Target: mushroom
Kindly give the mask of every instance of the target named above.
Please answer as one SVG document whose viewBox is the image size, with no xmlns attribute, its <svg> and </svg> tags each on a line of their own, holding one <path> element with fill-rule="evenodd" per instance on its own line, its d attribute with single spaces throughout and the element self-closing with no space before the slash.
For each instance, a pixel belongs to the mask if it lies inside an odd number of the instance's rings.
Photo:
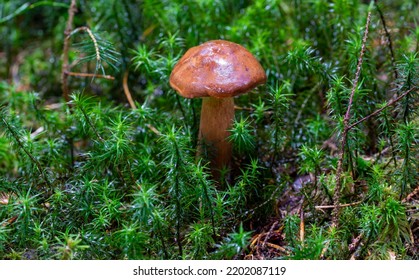
<svg viewBox="0 0 419 280">
<path fill-rule="evenodd" d="M 198 155 L 202 155 L 204 145 L 209 147 L 210 165 L 213 176 L 218 179 L 220 170 L 224 167 L 229 167 L 232 153 L 232 144 L 227 140 L 234 118 L 234 97 L 245 93 L 266 82 L 266 76 L 262 67 L 253 55 L 243 47 L 235 43 L 222 40 L 212 40 L 188 50 L 175 66 L 170 76 L 170 85 L 182 96 L 188 98 L 203 98 L 200 121 Z"/>
</svg>

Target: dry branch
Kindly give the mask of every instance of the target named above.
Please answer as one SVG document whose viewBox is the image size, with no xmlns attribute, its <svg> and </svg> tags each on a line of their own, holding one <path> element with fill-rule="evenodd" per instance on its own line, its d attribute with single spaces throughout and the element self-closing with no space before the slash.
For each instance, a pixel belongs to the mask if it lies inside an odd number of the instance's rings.
<svg viewBox="0 0 419 280">
<path fill-rule="evenodd" d="M 357 201 L 357 202 L 342 204 L 337 205 L 339 206 L 333 205 L 325 205 L 315 206 L 316 211 L 317 210 L 324 209 L 333 209 L 337 207 L 346 207 L 358 205 L 359 204 L 363 202 L 361 201 Z"/>
<path fill-rule="evenodd" d="M 332 227 L 337 227 L 338 223 L 340 208 L 339 203 L 340 197 L 340 193 L 342 185 L 343 162 L 345 151 L 345 147 L 346 145 L 348 132 L 350 129 L 349 120 L 350 122 L 352 103 L 353 105 L 353 98 L 357 88 L 362 66 L 364 56 L 366 47 L 366 43 L 368 36 L 369 27 L 371 19 L 371 11 L 369 11 L 367 16 L 367 20 L 364 35 L 362 41 L 362 45 L 358 61 L 355 77 L 352 84 L 352 88 L 347 109 L 343 122 L 343 132 L 340 145 L 339 158 L 336 174 L 336 184 L 334 196 L 333 198 L 335 207 L 332 213 Z"/>
<path fill-rule="evenodd" d="M 348 130 L 352 129 L 352 128 L 366 120 L 376 115 L 388 107 L 391 106 L 407 95 L 414 90 L 418 88 L 413 87 L 399 96 L 395 99 L 387 103 L 386 105 L 367 116 L 352 124 L 348 126 Z"/>
<path fill-rule="evenodd" d="M 137 108 L 134 102 L 131 94 L 129 89 L 128 82 L 129 72 L 128 70 L 124 73 L 123 80 L 123 89 L 129 103 L 131 108 L 134 109 L 136 109 Z"/>
<path fill-rule="evenodd" d="M 419 194 L 419 186 L 417 186 L 410 194 L 406 196 L 407 197 L 403 199 L 402 202 L 403 203 L 409 202 L 415 195 Z"/>
<path fill-rule="evenodd" d="M 101 78 L 110 80 L 114 80 L 115 78 L 113 76 L 109 75 L 103 75 L 90 73 L 86 73 L 70 72 L 65 72 L 66 75 L 71 76 L 84 77 Z"/>
<path fill-rule="evenodd" d="M 133 109 L 137 109 L 137 106 L 136 106 L 129 89 L 128 83 L 128 79 L 129 73 L 127 70 L 124 74 L 123 79 L 123 89 L 131 108 Z M 146 124 L 147 128 L 148 128 L 155 134 L 159 136 L 163 135 L 162 134 L 159 130 L 152 125 L 150 124 Z"/>
<path fill-rule="evenodd" d="M 339 203 L 341 192 L 342 184 L 343 162 L 345 152 L 345 148 L 347 140 L 347 136 L 350 129 L 349 123 L 351 115 L 351 109 L 353 102 L 353 98 L 357 88 L 362 66 L 363 60 L 364 55 L 366 47 L 366 43 L 368 36 L 369 27 L 371 19 L 371 10 L 369 10 L 367 16 L 364 35 L 362 40 L 362 44 L 360 54 L 358 59 L 357 68 L 354 79 L 352 84 L 352 88 L 348 104 L 347 110 L 344 117 L 343 124 L 344 125 L 340 145 L 339 157 L 337 169 L 336 174 L 336 185 L 333 200 L 334 205 L 332 213 L 332 223 L 329 229 L 330 233 L 331 232 L 338 227 L 339 217 L 340 210 L 341 206 Z M 329 247 L 330 242 L 327 242 L 324 247 L 319 258 L 323 259 L 325 254 Z"/>
</svg>

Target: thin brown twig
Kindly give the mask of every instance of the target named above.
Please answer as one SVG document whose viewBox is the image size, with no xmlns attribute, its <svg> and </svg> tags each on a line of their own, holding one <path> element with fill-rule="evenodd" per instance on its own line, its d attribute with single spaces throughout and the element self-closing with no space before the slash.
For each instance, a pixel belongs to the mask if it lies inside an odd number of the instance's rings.
<svg viewBox="0 0 419 280">
<path fill-rule="evenodd" d="M 18 216 L 14 216 L 10 218 L 2 223 L 1 226 L 4 227 L 8 226 L 14 223 L 18 218 Z"/>
<path fill-rule="evenodd" d="M 128 82 L 128 70 L 124 73 L 124 77 L 122 79 L 122 86 L 124 89 L 125 96 L 127 97 L 130 107 L 135 110 L 137 107 L 135 104 L 134 100 L 129 89 Z M 162 134 L 159 130 L 150 124 L 146 124 L 147 128 L 149 129 L 155 134 L 159 136 L 163 135 Z"/>
<path fill-rule="evenodd" d="M 159 136 L 163 135 L 162 134 L 157 128 L 150 124 L 146 124 L 147 128 L 148 128 L 154 133 Z"/>
<path fill-rule="evenodd" d="M 362 44 L 360 54 L 358 60 L 357 67 L 354 79 L 346 113 L 345 114 L 343 122 L 343 131 L 340 144 L 339 158 L 336 173 L 336 182 L 335 191 L 333 199 L 334 205 L 332 213 L 332 223 L 329 229 L 331 231 L 338 227 L 339 217 L 340 210 L 341 206 L 339 203 L 341 192 L 342 184 L 343 162 L 345 152 L 345 148 L 347 140 L 347 136 L 349 131 L 349 123 L 351 115 L 351 109 L 353 102 L 353 98 L 358 85 L 361 70 L 363 62 L 363 58 L 365 51 L 366 47 L 366 43 L 368 36 L 369 27 L 371 19 L 371 11 L 368 11 L 367 18 L 364 35 L 362 40 Z M 330 243 L 331 242 L 327 242 L 323 248 L 321 253 L 320 258 L 323 259 L 329 247 Z"/>
<path fill-rule="evenodd" d="M 86 73 L 72 72 L 68 72 L 67 70 L 66 75 L 70 76 L 85 77 L 101 78 L 110 80 L 114 80 L 116 78 L 110 75 L 103 75 L 91 73 Z"/>
<path fill-rule="evenodd" d="M 63 53 L 62 56 L 62 68 L 61 77 L 62 89 L 63 97 L 66 102 L 70 101 L 69 95 L 68 82 L 69 62 L 69 57 L 70 39 L 70 35 L 72 31 L 74 16 L 77 10 L 77 5 L 76 0 L 71 0 L 71 3 L 68 12 L 69 15 L 64 33 Z"/>
<path fill-rule="evenodd" d="M 351 92 L 346 113 L 344 117 L 343 123 L 344 127 L 340 144 L 340 148 L 338 164 L 336 174 L 336 184 L 334 196 L 334 202 L 335 208 L 333 208 L 332 217 L 332 227 L 338 227 L 338 222 L 340 209 L 339 204 L 341 187 L 342 187 L 343 160 L 344 159 L 345 149 L 349 127 L 349 123 L 351 115 L 351 110 L 353 102 L 353 98 L 355 94 L 357 88 L 363 62 L 363 58 L 365 53 L 366 47 L 366 43 L 368 36 L 369 27 L 371 19 L 371 11 L 368 11 L 367 20 L 366 22 L 364 35 L 362 41 L 362 45 L 358 61 L 356 73 L 354 78 Z"/>
<path fill-rule="evenodd" d="M 262 247 L 263 247 L 267 246 L 278 250 L 284 253 L 289 254 L 288 250 L 279 245 L 272 243 L 267 241 L 268 235 L 269 237 L 270 232 L 266 233 L 265 231 L 265 233 L 261 233 L 253 237 L 251 241 L 249 246 L 252 250 L 256 248 L 256 251 L 261 241 L 262 243 Z M 260 240 L 264 237 L 265 237 L 263 241 Z M 277 230 L 275 232 L 279 231 L 281 230 Z"/>
<path fill-rule="evenodd" d="M 304 213 L 304 209 L 305 208 L 301 207 L 300 214 L 300 239 L 301 243 L 304 243 L 305 235 L 305 230 Z"/>
<path fill-rule="evenodd" d="M 266 245 L 269 247 L 276 249 L 281 252 L 286 253 L 288 253 L 287 249 L 286 249 L 283 247 L 276 244 L 270 243 L 271 242 L 266 242 Z"/>
<path fill-rule="evenodd" d="M 123 89 L 131 108 L 133 109 L 137 109 L 137 106 L 136 106 L 129 89 L 128 82 L 128 77 L 129 73 L 127 70 L 124 74 L 123 79 Z M 162 134 L 157 128 L 150 124 L 146 124 L 147 128 L 148 128 L 154 133 L 159 136 L 163 135 Z"/>
<path fill-rule="evenodd" d="M 278 225 L 278 221 L 275 221 L 272 225 L 269 230 L 266 234 L 264 240 L 262 244 L 263 248 L 265 245 L 265 244 L 270 237 L 272 233 L 273 232 L 275 227 Z"/>
<path fill-rule="evenodd" d="M 338 206 L 334 205 L 321 205 L 319 206 L 315 206 L 316 211 L 317 210 L 322 209 L 332 209 Z M 354 206 L 359 204 L 363 202 L 361 201 L 357 201 L 357 202 L 342 204 L 341 204 L 337 207 L 345 207 Z"/>
<path fill-rule="evenodd" d="M 352 129 L 352 128 L 370 118 L 378 114 L 382 111 L 386 109 L 387 107 L 391 106 L 407 95 L 411 92 L 417 88 L 413 87 L 396 98 L 387 103 L 386 105 L 379 109 L 375 111 L 369 115 L 363 118 L 348 126 L 348 130 Z"/>
<path fill-rule="evenodd" d="M 241 110 L 253 112 L 254 110 L 254 108 L 247 107 L 243 107 L 235 105 L 234 108 L 236 110 Z"/>
<path fill-rule="evenodd" d="M 355 260 L 355 255 L 357 250 L 361 244 L 362 239 L 364 235 L 365 234 L 361 233 L 356 237 L 354 238 L 351 244 L 349 244 L 348 248 L 350 253 L 352 254 L 350 259 L 353 260 Z"/>
<path fill-rule="evenodd" d="M 72 114 L 72 104 L 69 102 L 70 100 L 68 84 L 68 76 L 67 72 L 70 70 L 69 59 L 70 39 L 70 35 L 72 31 L 73 25 L 74 16 L 77 11 L 77 4 L 76 0 L 71 0 L 71 3 L 68 12 L 69 15 L 64 32 L 64 37 L 62 57 L 61 81 L 62 93 L 64 99 L 67 105 L 70 110 L 70 114 Z M 74 148 L 73 137 L 71 136 L 67 138 L 68 146 L 69 144 L 70 162 L 70 170 L 74 169 Z"/>
<path fill-rule="evenodd" d="M 409 201 L 417 194 L 419 194 L 419 186 L 417 186 L 413 191 L 402 200 L 402 203 L 405 203 Z"/>
<path fill-rule="evenodd" d="M 129 88 L 128 84 L 129 70 L 125 71 L 123 78 L 123 89 L 129 103 L 131 108 L 134 109 L 136 109 L 137 108 L 134 102 L 131 94 Z"/>
</svg>

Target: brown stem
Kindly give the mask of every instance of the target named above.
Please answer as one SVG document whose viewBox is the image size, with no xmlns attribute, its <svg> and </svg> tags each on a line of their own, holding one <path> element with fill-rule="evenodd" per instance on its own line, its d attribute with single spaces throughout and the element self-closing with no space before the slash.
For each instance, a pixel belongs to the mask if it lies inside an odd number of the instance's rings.
<svg viewBox="0 0 419 280">
<path fill-rule="evenodd" d="M 100 78 L 105 79 L 112 80 L 116 79 L 113 76 L 109 75 L 103 75 L 91 73 L 87 73 L 71 72 L 66 72 L 65 74 L 69 76 L 84 77 Z"/>
<path fill-rule="evenodd" d="M 335 205 L 322 205 L 318 206 L 315 206 L 316 211 L 317 210 L 322 209 L 332 209 L 338 207 Z M 345 207 L 354 206 L 359 204 L 363 202 L 364 201 L 357 201 L 357 202 L 342 204 L 339 205 L 339 207 Z"/>
<path fill-rule="evenodd" d="M 351 108 L 353 103 L 353 99 L 356 90 L 358 86 L 359 77 L 360 77 L 364 54 L 366 49 L 366 41 L 368 37 L 369 26 L 371 19 L 371 11 L 369 11 L 367 16 L 367 20 L 364 35 L 362 41 L 361 51 L 358 60 L 357 68 L 350 95 L 347 110 L 343 122 L 344 127 L 340 144 L 340 148 L 338 164 L 336 174 L 336 184 L 334 196 L 333 198 L 335 207 L 332 213 L 332 228 L 338 226 L 339 214 L 340 210 L 340 206 L 339 202 L 340 198 L 342 184 L 343 162 L 345 151 L 345 147 L 347 143 L 347 137 L 350 125 L 349 123 L 351 116 Z"/>
<path fill-rule="evenodd" d="M 361 233 L 355 238 L 353 240 L 351 244 L 349 244 L 348 248 L 350 253 L 352 253 L 351 260 L 355 259 L 355 254 L 358 248 L 361 244 L 362 239 L 364 235 L 365 234 Z"/>
<path fill-rule="evenodd" d="M 134 101 L 133 100 L 132 96 L 129 89 L 128 82 L 129 70 L 125 71 L 123 78 L 123 89 L 129 103 L 131 108 L 134 109 L 136 109 L 137 108 Z"/>
<path fill-rule="evenodd" d="M 220 175 L 220 170 L 225 167 L 229 166 L 232 154 L 232 146 L 228 139 L 230 134 L 229 129 L 231 128 L 234 118 L 234 98 L 224 98 L 204 97 L 202 105 L 201 114 L 199 137 L 198 156 L 203 155 L 209 155 L 211 171 L 215 179 L 218 180 Z"/>
<path fill-rule="evenodd" d="M 370 118 L 376 115 L 388 107 L 394 104 L 411 92 L 417 88 L 413 87 L 402 94 L 395 99 L 394 99 L 381 108 L 375 111 L 369 115 L 363 118 L 348 126 L 348 130 L 351 129 L 357 125 Z"/>
<path fill-rule="evenodd" d="M 300 241 L 303 245 L 304 242 L 305 234 L 305 230 L 304 213 L 304 209 L 302 206 L 300 213 Z"/>
<path fill-rule="evenodd" d="M 129 72 L 128 70 L 124 73 L 123 80 L 123 90 L 126 96 L 131 108 L 135 110 L 137 107 L 133 99 L 129 89 L 128 80 Z M 161 133 L 161 132 L 156 129 L 158 128 L 156 128 L 150 124 L 146 124 L 147 127 L 154 133 L 159 136 L 163 135 Z"/>
<path fill-rule="evenodd" d="M 69 15 L 64 33 L 63 56 L 62 69 L 61 76 L 62 88 L 63 96 L 66 102 L 70 102 L 69 95 L 68 83 L 69 61 L 69 54 L 68 56 L 70 45 L 70 35 L 72 31 L 74 16 L 77 10 L 77 7 L 76 0 L 72 0 L 68 11 Z"/>
<path fill-rule="evenodd" d="M 406 203 L 410 201 L 415 195 L 419 194 L 419 186 L 417 186 L 407 197 L 402 200 L 403 203 Z"/>
</svg>

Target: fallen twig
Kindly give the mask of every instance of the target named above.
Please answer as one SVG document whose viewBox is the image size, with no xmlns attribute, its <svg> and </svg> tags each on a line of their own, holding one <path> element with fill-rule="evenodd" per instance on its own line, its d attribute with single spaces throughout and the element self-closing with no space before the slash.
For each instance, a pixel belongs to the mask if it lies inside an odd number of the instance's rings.
<svg viewBox="0 0 419 280">
<path fill-rule="evenodd" d="M 271 242 L 266 242 L 266 244 L 267 246 L 278 250 L 284 253 L 288 253 L 288 251 L 283 247 L 276 244 L 270 243 Z"/>
<path fill-rule="evenodd" d="M 355 260 L 355 256 L 356 252 L 360 245 L 364 234 L 362 233 L 360 233 L 356 238 L 355 237 L 350 245 L 349 243 L 348 249 L 349 247 L 349 252 L 352 254 L 350 259 L 353 260 Z"/>
<path fill-rule="evenodd" d="M 402 203 L 405 203 L 410 201 L 415 195 L 419 194 L 419 186 L 417 186 L 413 191 L 402 200 Z"/>
<path fill-rule="evenodd" d="M 270 228 L 270 229 L 266 234 L 264 240 L 262 244 L 263 247 L 267 241 L 270 237 L 271 236 L 274 229 L 278 224 L 278 221 L 277 221 L 275 222 L 274 222 Z"/>
<path fill-rule="evenodd" d="M 103 75 L 91 73 L 87 73 L 69 72 L 67 70 L 66 75 L 70 76 L 85 77 L 101 78 L 110 80 L 114 80 L 115 78 L 113 76 L 109 75 Z"/>
<path fill-rule="evenodd" d="M 300 239 L 301 243 L 304 243 L 305 231 L 304 213 L 304 211 L 303 206 L 302 208 L 301 206 L 300 217 Z"/>
<path fill-rule="evenodd" d="M 128 84 L 129 70 L 125 71 L 123 78 L 123 89 L 129 103 L 131 108 L 134 109 L 136 109 L 137 108 L 130 92 Z"/>
<path fill-rule="evenodd" d="M 236 110 L 242 110 L 249 111 L 253 112 L 254 110 L 253 108 L 245 107 L 243 107 L 235 105 L 234 108 Z"/>
<path fill-rule="evenodd" d="M 319 210 L 320 209 L 330 209 L 338 207 L 345 207 L 354 206 L 359 204 L 363 202 L 361 201 L 357 201 L 357 202 L 342 204 L 337 205 L 339 206 L 335 205 L 325 205 L 315 206 L 315 209 Z"/>
<path fill-rule="evenodd" d="M 124 74 L 123 79 L 123 88 L 125 96 L 126 96 L 131 108 L 133 109 L 137 109 L 137 106 L 136 106 L 129 89 L 128 83 L 128 79 L 129 73 L 127 70 Z M 163 135 L 162 134 L 159 130 L 150 124 L 146 124 L 147 128 L 148 128 L 154 133 L 159 136 Z"/>
</svg>

